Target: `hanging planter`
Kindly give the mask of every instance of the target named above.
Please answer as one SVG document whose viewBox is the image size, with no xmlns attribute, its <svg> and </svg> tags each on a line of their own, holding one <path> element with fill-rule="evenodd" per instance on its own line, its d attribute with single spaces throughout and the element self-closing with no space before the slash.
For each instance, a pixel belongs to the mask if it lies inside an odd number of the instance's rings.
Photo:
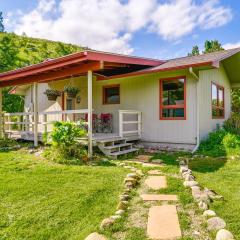
<svg viewBox="0 0 240 240">
<path fill-rule="evenodd" d="M 49 101 L 56 101 L 57 97 L 61 96 L 61 92 L 57 90 L 52 89 L 48 89 L 43 93 L 46 94 Z"/>
<path fill-rule="evenodd" d="M 64 89 L 65 94 L 66 93 L 69 98 L 76 98 L 76 96 L 79 92 L 79 88 L 71 86 L 65 86 Z"/>
</svg>

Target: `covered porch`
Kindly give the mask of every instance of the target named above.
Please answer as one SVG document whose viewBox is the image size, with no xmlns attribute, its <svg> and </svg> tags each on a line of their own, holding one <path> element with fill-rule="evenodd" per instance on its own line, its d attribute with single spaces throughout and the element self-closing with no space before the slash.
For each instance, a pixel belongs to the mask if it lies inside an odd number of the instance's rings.
<svg viewBox="0 0 240 240">
<path fill-rule="evenodd" d="M 34 141 L 34 146 L 38 146 L 39 141 L 41 141 L 43 134 L 51 131 L 52 125 L 55 121 L 75 121 L 84 120 L 87 122 L 88 154 L 91 158 L 93 151 L 93 142 L 103 142 L 107 139 L 114 139 L 122 138 L 126 141 L 137 140 L 141 138 L 142 124 L 141 112 L 136 109 L 120 109 L 117 105 L 113 104 L 110 110 L 106 112 L 101 109 L 94 108 L 93 103 L 95 97 L 93 93 L 93 80 L 94 78 L 100 81 L 111 81 L 106 79 L 121 74 L 129 73 L 140 70 L 159 65 L 161 61 L 100 52 L 91 51 L 87 51 L 69 55 L 56 59 L 50 59 L 41 63 L 19 69 L 5 73 L 0 74 L 0 123 L 1 127 L 0 131 L 1 135 L 5 134 L 11 137 L 17 137 Z M 62 94 L 61 98 L 62 104 L 62 109 L 41 109 L 41 105 L 45 96 L 39 92 L 39 86 L 44 84 L 53 85 L 59 82 L 77 78 L 82 78 L 86 80 L 86 94 L 83 99 L 85 105 L 81 107 L 67 107 L 68 103 Z M 2 113 L 2 88 L 13 86 L 12 94 L 25 86 L 30 86 L 32 93 L 31 107 L 20 113 Z M 101 120 L 102 114 L 108 114 L 112 122 L 105 131 L 101 125 L 96 127 L 96 117 Z"/>
</svg>

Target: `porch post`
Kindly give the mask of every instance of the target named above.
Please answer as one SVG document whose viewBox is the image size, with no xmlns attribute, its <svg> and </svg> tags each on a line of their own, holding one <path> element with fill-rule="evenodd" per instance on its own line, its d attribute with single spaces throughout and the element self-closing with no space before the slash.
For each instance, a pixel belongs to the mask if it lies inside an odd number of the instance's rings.
<svg viewBox="0 0 240 240">
<path fill-rule="evenodd" d="M 3 138 L 3 118 L 2 103 L 2 88 L 0 88 L 0 138 Z"/>
<path fill-rule="evenodd" d="M 33 87 L 33 97 L 34 95 L 33 102 L 34 118 L 34 146 L 37 147 L 38 145 L 38 86 L 37 82 L 34 82 Z"/>
<path fill-rule="evenodd" d="M 88 79 L 88 157 L 91 158 L 93 153 L 92 135 L 92 71 L 88 71 L 87 77 Z"/>
</svg>

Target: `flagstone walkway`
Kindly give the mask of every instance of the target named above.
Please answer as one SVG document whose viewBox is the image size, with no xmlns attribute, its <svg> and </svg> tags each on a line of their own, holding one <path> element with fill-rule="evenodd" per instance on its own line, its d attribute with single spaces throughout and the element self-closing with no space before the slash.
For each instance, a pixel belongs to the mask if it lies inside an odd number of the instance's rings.
<svg viewBox="0 0 240 240">
<path fill-rule="evenodd" d="M 140 195 L 143 201 L 153 201 L 154 205 L 150 207 L 148 215 L 147 230 L 147 235 L 149 239 L 156 240 L 173 240 L 181 238 L 182 236 L 179 222 L 176 205 L 168 203 L 171 201 L 178 201 L 177 195 L 160 194 L 154 193 L 148 194 L 150 193 L 146 193 Z M 145 184 L 152 193 L 153 189 L 155 191 L 162 189 L 167 188 L 167 181 L 166 176 L 157 176 L 162 174 L 160 170 L 148 170 L 148 176 L 145 181 Z M 161 203 L 161 205 L 158 204 Z"/>
</svg>

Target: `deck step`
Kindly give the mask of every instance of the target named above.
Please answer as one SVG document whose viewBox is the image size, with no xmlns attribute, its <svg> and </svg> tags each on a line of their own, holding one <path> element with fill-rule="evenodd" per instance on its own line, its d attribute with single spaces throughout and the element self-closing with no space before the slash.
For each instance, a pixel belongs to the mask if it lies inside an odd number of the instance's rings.
<svg viewBox="0 0 240 240">
<path fill-rule="evenodd" d="M 100 143 L 106 143 L 118 141 L 125 141 L 126 139 L 125 138 L 117 137 L 116 138 L 112 138 L 102 139 L 98 139 L 97 142 Z"/>
<path fill-rule="evenodd" d="M 117 156 L 126 154 L 138 151 L 140 149 L 134 148 L 126 150 L 116 152 L 110 153 L 110 156 Z"/>
<path fill-rule="evenodd" d="M 105 149 L 109 150 L 117 148 L 125 147 L 132 146 L 132 144 L 130 143 L 126 143 L 122 144 L 117 144 L 112 146 L 108 146 L 104 147 Z"/>
</svg>

